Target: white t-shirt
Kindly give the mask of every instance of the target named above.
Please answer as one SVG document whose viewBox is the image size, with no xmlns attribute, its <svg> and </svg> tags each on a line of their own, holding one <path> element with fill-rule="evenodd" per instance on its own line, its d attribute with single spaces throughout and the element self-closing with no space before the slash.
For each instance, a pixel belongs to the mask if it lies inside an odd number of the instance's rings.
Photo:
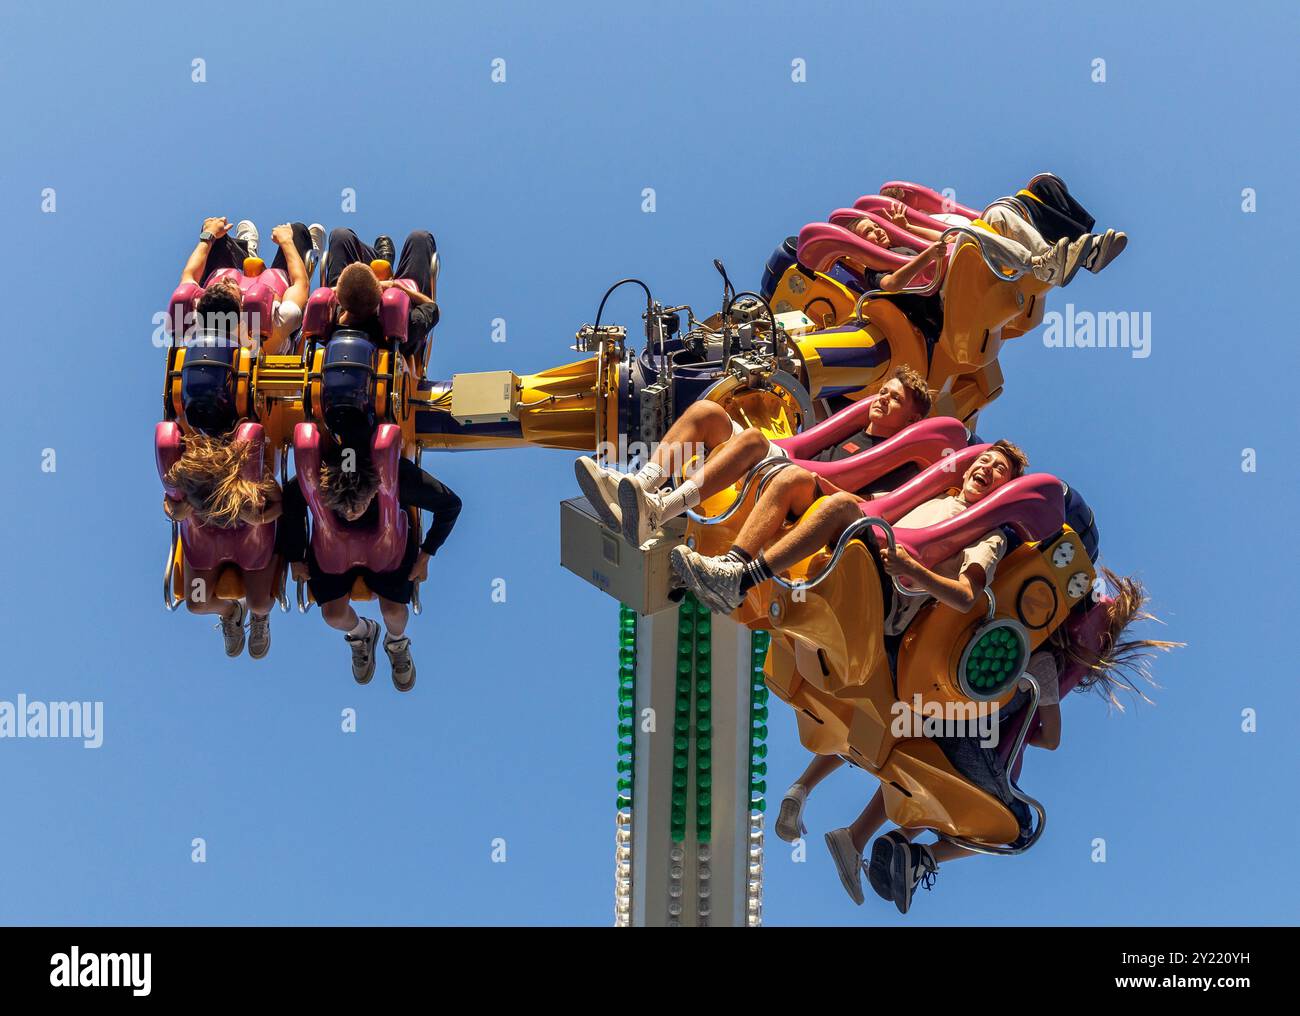
<svg viewBox="0 0 1300 1016">
<path fill-rule="evenodd" d="M 986 583 L 991 583 L 997 563 L 1006 550 L 1006 538 L 999 530 L 993 530 L 955 555 L 936 566 L 933 571 L 946 578 L 957 579 L 971 566 L 980 565 L 985 573 Z M 924 502 L 895 522 L 897 528 L 924 528 L 944 521 L 960 513 L 969 506 L 958 496 L 949 496 Z M 895 589 L 892 608 L 885 620 L 884 633 L 893 636 L 901 634 L 924 606 L 934 600 L 930 595 L 903 596 Z"/>
<path fill-rule="evenodd" d="M 949 226 L 970 226 L 972 221 L 968 217 L 953 213 L 935 213 L 929 217 L 944 223 Z"/>
<path fill-rule="evenodd" d="M 302 325 L 303 309 L 293 300 L 283 299 L 275 303 L 273 309 L 273 320 L 272 341 L 276 342 L 290 335 Z"/>
</svg>

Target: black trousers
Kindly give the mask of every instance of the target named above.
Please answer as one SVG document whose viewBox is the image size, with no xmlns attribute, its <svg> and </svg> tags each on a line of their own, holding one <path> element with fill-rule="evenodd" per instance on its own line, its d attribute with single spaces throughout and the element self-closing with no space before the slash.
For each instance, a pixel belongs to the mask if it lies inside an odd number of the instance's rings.
<svg viewBox="0 0 1300 1016">
<path fill-rule="evenodd" d="M 397 279 L 409 279 L 415 281 L 420 292 L 433 296 L 431 265 L 432 257 L 437 248 L 433 234 L 424 230 L 416 230 L 407 235 L 392 275 Z M 337 283 L 339 276 L 347 265 L 359 262 L 368 264 L 379 256 L 372 246 L 361 241 L 352 229 L 340 227 L 330 233 L 325 273 L 321 285 L 333 288 Z"/>
<path fill-rule="evenodd" d="M 1069 192 L 1062 181 L 1049 177 L 1037 181 L 1027 189 L 1042 202 L 1025 201 L 1032 223 L 1048 242 L 1053 244 L 1063 238 L 1073 239 L 1093 231 L 1095 219 Z"/>
<path fill-rule="evenodd" d="M 244 260 L 249 254 L 246 243 L 235 239 L 232 231 L 220 238 L 212 241 L 200 282 L 204 286 L 212 273 L 227 268 L 242 270 Z M 305 259 L 311 248 L 311 241 L 307 226 L 299 222 L 292 223 L 294 245 L 300 256 Z M 275 256 L 270 268 L 284 270 L 287 265 L 283 252 L 277 247 Z"/>
</svg>

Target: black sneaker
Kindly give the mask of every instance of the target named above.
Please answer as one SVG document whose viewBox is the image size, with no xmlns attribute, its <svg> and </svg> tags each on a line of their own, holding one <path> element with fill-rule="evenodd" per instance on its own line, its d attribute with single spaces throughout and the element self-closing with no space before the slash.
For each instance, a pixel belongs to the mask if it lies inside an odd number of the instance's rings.
<svg viewBox="0 0 1300 1016">
<path fill-rule="evenodd" d="M 897 829 L 890 832 L 876 839 L 873 843 L 867 870 L 868 881 L 872 888 L 883 900 L 894 901 L 891 879 L 891 872 L 893 857 L 897 848 L 909 842 Z"/>
<path fill-rule="evenodd" d="M 345 640 L 349 643 L 352 654 L 352 672 L 357 684 L 367 684 L 372 679 L 376 664 L 376 656 L 375 651 L 381 629 L 379 624 L 371 619 L 363 619 L 367 629 L 364 634 L 356 638 L 349 634 L 345 634 Z"/>
<path fill-rule="evenodd" d="M 379 259 L 387 261 L 390 266 L 395 266 L 396 262 L 395 249 L 393 241 L 388 235 L 380 235 L 376 239 L 373 245 Z"/>
<path fill-rule="evenodd" d="M 915 888 L 919 884 L 928 890 L 932 888 L 937 870 L 937 865 L 927 846 L 906 843 L 895 846 L 890 867 L 892 897 L 899 912 L 903 914 L 908 913 Z"/>
</svg>

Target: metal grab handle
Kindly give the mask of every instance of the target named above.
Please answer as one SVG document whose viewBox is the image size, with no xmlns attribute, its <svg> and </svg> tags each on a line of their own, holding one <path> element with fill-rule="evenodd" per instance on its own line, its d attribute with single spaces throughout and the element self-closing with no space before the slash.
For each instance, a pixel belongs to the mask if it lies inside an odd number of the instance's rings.
<svg viewBox="0 0 1300 1016">
<path fill-rule="evenodd" d="M 422 609 L 420 597 L 420 589 L 421 583 L 417 581 L 414 584 L 412 595 L 411 608 L 414 614 L 418 616 L 422 613 Z"/>
<path fill-rule="evenodd" d="M 930 296 L 939 290 L 947 274 L 949 259 L 945 257 L 941 262 L 933 280 L 928 285 L 891 291 L 880 289 L 867 291 L 861 294 L 855 303 L 854 319 L 860 321 L 862 304 L 868 299 L 889 295 L 907 295 Z M 945 242 L 951 237 L 959 235 L 964 236 L 976 245 L 986 265 L 999 281 L 1016 282 L 1026 273 L 1022 268 L 1009 275 L 991 260 L 981 241 L 978 230 L 962 226 L 952 226 L 945 230 L 936 243 Z"/>
<path fill-rule="evenodd" d="M 304 594 L 306 584 L 300 580 L 296 580 L 296 597 L 298 610 L 300 614 L 305 614 L 309 612 L 311 604 L 306 598 Z"/>
<path fill-rule="evenodd" d="M 761 474 L 770 471 L 772 476 L 782 467 L 794 464 L 783 456 L 774 455 L 764 459 L 752 468 L 739 495 L 728 508 L 718 515 L 710 517 L 701 515 L 692 510 L 687 511 L 688 518 L 701 525 L 718 525 L 730 519 L 744 502 L 752 486 Z M 767 484 L 765 479 L 759 489 L 759 497 Z"/>
<path fill-rule="evenodd" d="M 850 541 L 866 530 L 877 526 L 883 529 L 891 552 L 896 546 L 892 526 L 883 518 L 872 516 L 865 516 L 849 525 L 840 536 L 829 562 L 815 577 L 809 579 L 790 581 L 779 575 L 773 575 L 773 581 L 780 587 L 791 590 L 800 589 L 805 591 L 814 588 L 827 578 L 838 564 Z"/>
<path fill-rule="evenodd" d="M 1011 779 L 1011 772 L 1027 738 L 1029 729 L 1036 713 L 1040 696 L 1040 690 L 1037 680 L 1027 672 L 1020 675 L 1019 684 L 1028 686 L 1030 699 L 1024 711 L 1025 716 L 1008 759 L 1007 769 L 1003 775 L 1006 789 L 1013 798 L 1022 802 L 1037 814 L 1037 822 L 1033 832 L 1024 843 L 1017 846 L 982 844 L 959 837 L 940 834 L 942 838 L 972 852 L 995 856 L 1012 856 L 1025 852 L 1037 842 L 1045 829 L 1047 818 L 1045 810 L 1041 803 L 1021 791 Z"/>
<path fill-rule="evenodd" d="M 174 520 L 171 524 L 171 539 L 169 545 L 169 550 L 163 583 L 163 589 L 164 605 L 167 611 L 171 612 L 177 609 L 180 601 L 176 600 L 173 594 L 173 581 L 177 544 L 179 537 L 179 526 Z"/>
</svg>

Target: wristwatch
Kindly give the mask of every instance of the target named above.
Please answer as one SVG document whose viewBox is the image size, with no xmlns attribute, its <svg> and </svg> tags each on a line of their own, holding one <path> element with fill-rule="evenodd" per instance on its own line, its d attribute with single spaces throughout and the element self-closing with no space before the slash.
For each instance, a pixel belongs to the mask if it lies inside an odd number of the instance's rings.
<svg viewBox="0 0 1300 1016">
<path fill-rule="evenodd" d="M 200 232 L 199 241 L 210 243 L 214 238 L 214 234 L 210 231 L 205 229 Z"/>
</svg>

